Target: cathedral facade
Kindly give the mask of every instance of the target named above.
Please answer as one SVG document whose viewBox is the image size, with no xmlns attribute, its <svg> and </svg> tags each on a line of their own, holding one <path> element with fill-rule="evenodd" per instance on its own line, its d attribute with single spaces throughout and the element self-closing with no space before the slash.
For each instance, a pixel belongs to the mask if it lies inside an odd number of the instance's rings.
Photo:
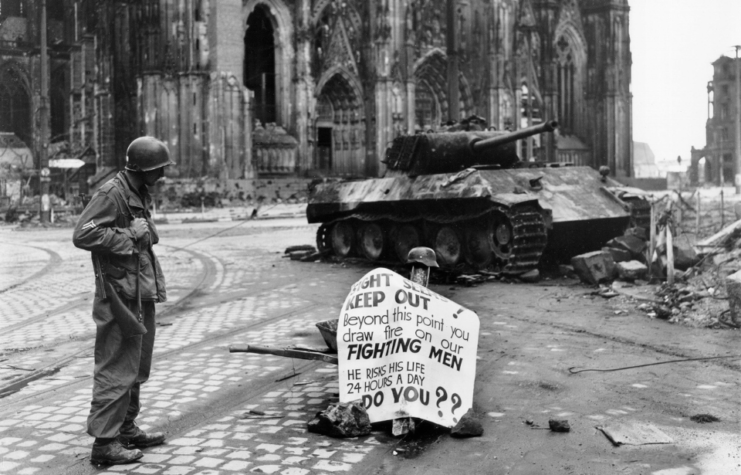
<svg viewBox="0 0 741 475">
<path fill-rule="evenodd" d="M 50 138 L 39 137 L 36 111 L 42 99 L 38 52 L 40 0 L 0 0 L 0 75 L 13 80 L 0 93 L 0 103 L 15 113 L 13 120 L 0 119 L 0 128 L 10 129 L 33 149 L 64 141 L 57 148 L 73 155 L 87 153 L 97 170 L 90 183 L 123 166 L 125 148 L 133 138 L 147 133 L 167 142 L 177 163 L 169 177 L 180 180 L 211 177 L 228 187 L 253 188 L 258 181 L 322 176 L 373 177 L 384 174 L 384 151 L 395 136 L 433 130 L 450 121 L 477 114 L 498 130 L 515 130 L 552 119 L 560 123 L 559 133 L 520 141 L 520 156 L 526 160 L 569 161 L 578 165 L 609 166 L 616 176 L 632 175 L 629 10 L 627 0 L 95 0 L 47 0 L 50 35 Z"/>
</svg>

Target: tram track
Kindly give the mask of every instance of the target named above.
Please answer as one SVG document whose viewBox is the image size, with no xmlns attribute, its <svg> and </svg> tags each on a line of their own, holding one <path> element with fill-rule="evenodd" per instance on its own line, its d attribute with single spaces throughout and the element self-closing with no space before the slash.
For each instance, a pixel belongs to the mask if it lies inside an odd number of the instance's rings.
<svg viewBox="0 0 741 475">
<path fill-rule="evenodd" d="M 215 282 L 217 271 L 217 265 L 213 262 L 216 258 L 207 256 L 201 252 L 172 246 L 166 246 L 187 253 L 202 261 L 203 269 L 195 284 L 191 285 L 188 291 L 180 299 L 158 313 L 157 319 L 162 319 L 176 313 L 187 303 L 191 302 L 202 289 L 209 287 Z M 51 363 L 35 369 L 21 378 L 12 380 L 10 383 L 0 386 L 0 399 L 16 392 L 34 381 L 54 373 L 67 366 L 70 362 L 93 349 L 95 345 L 86 345 L 84 348 L 57 358 Z M 47 319 L 76 308 L 84 304 L 89 305 L 89 299 L 92 293 L 88 293 L 86 297 L 81 297 L 65 304 L 55 309 L 30 318 L 1 330 L 6 334 L 39 324 Z M 75 335 L 75 340 L 86 341 L 94 338 L 94 332 Z M 27 349 L 30 351 L 40 350 L 50 345 L 41 345 Z"/>
<path fill-rule="evenodd" d="M 275 316 L 266 318 L 259 321 L 236 327 L 232 327 L 224 331 L 190 344 L 155 354 L 156 360 L 162 360 L 181 352 L 186 352 L 212 343 L 217 340 L 227 338 L 232 335 L 255 330 L 294 316 L 314 309 L 321 306 L 318 302 L 303 306 L 300 310 L 290 310 Z M 37 370 L 22 381 L 15 382 L 10 386 L 20 385 L 17 389 L 10 390 L 6 388 L 0 388 L 0 399 L 20 390 L 32 381 L 58 371 L 75 359 L 93 350 L 95 345 L 89 345 L 84 348 L 67 355 L 53 364 Z M 52 388 L 34 393 L 24 398 L 11 402 L 10 407 L 30 401 L 42 397 L 50 392 L 61 390 L 91 380 L 93 375 L 87 375 L 83 378 L 79 378 L 64 384 L 58 385 Z M 13 408 L 0 413 L 13 412 Z"/>
<path fill-rule="evenodd" d="M 218 266 L 212 261 L 216 259 L 194 250 L 180 248 L 173 246 L 167 246 L 182 252 L 188 253 L 198 258 L 203 265 L 204 270 L 198 278 L 196 283 L 190 286 L 186 293 L 176 301 L 166 306 L 157 314 L 157 318 L 163 318 L 168 316 L 191 301 L 196 293 L 200 293 L 205 288 L 213 285 Z M 8 334 L 40 323 L 49 318 L 55 317 L 83 306 L 90 306 L 91 299 L 94 295 L 94 291 L 84 292 L 78 297 L 55 308 L 46 310 L 39 314 L 0 329 L 3 334 Z M 84 339 L 91 336 L 91 333 L 75 336 L 76 339 Z M 34 349 L 42 348 L 47 345 L 34 347 Z M 23 284 L 23 282 L 12 286 L 17 287 Z M 25 280 L 32 280 L 33 276 Z"/>
<path fill-rule="evenodd" d="M 16 289 L 37 278 L 50 272 L 55 268 L 62 264 L 64 261 L 59 254 L 46 248 L 25 244 L 4 242 L 0 241 L 0 246 L 6 245 L 9 246 L 21 246 L 39 250 L 49 254 L 50 258 L 43 268 L 29 276 L 14 284 L 4 288 L 0 289 L 0 295 L 8 291 Z"/>
<path fill-rule="evenodd" d="M 177 250 L 190 253 L 203 263 L 203 270 L 197 282 L 190 287 L 189 291 L 174 303 L 157 314 L 158 323 L 163 323 L 164 319 L 175 316 L 184 311 L 183 307 L 194 303 L 202 294 L 203 289 L 209 288 L 216 283 L 218 278 L 217 265 L 218 258 L 196 251 L 175 246 L 167 246 Z M 19 391 L 32 382 L 58 372 L 76 359 L 83 357 L 94 350 L 94 344 L 89 344 L 81 348 L 56 358 L 54 362 L 35 369 L 22 377 L 0 387 L 0 399 L 6 397 Z M 299 313 L 296 309 L 268 318 L 237 327 L 231 327 L 212 336 L 184 346 L 157 354 L 156 359 L 163 359 L 179 352 L 198 347 L 233 334 L 253 330 Z M 198 308 L 205 308 L 222 304 L 228 301 L 257 296 L 270 292 L 274 292 L 280 288 L 260 289 L 256 291 L 252 289 L 244 292 L 233 292 L 228 295 L 210 301 L 204 305 L 199 305 Z M 14 404 L 42 396 L 50 391 L 54 391 L 87 381 L 93 376 L 89 375 L 49 389 L 35 393 L 12 403 Z M 313 301 L 302 307 L 302 311 L 309 311 L 321 305 L 321 303 Z M 76 336 L 77 340 L 88 341 L 94 337 L 94 332 Z M 29 324 L 38 323 L 37 319 Z M 284 287 L 292 287 L 291 283 Z"/>
</svg>

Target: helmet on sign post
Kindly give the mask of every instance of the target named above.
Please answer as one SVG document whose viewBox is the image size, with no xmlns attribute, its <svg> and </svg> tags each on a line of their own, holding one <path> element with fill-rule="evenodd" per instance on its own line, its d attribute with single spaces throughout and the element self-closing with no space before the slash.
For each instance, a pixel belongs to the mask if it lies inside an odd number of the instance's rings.
<svg viewBox="0 0 741 475">
<path fill-rule="evenodd" d="M 125 169 L 136 172 L 147 172 L 159 168 L 176 164 L 171 160 L 169 151 L 166 145 L 161 141 L 153 137 L 148 136 L 144 136 L 133 140 L 127 149 L 126 156 L 126 164 Z"/>
<path fill-rule="evenodd" d="M 415 247 L 409 251 L 407 258 L 407 263 L 419 263 L 424 265 L 428 267 L 439 267 L 436 261 L 436 255 L 434 251 L 430 248 L 426 247 Z"/>
</svg>

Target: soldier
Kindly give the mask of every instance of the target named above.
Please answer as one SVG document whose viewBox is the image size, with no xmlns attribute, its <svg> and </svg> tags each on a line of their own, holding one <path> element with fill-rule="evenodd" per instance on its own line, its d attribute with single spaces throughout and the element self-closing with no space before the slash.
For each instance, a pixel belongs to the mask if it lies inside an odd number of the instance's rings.
<svg viewBox="0 0 741 475">
<path fill-rule="evenodd" d="M 94 381 L 91 408 L 87 423 L 87 433 L 95 438 L 91 458 L 91 463 L 108 465 L 132 463 L 143 456 L 139 448 L 162 444 L 166 438 L 163 433 L 145 433 L 134 423 L 140 409 L 140 385 L 149 378 L 155 335 L 155 302 L 164 302 L 166 298 L 165 280 L 152 246 L 158 243 L 159 237 L 149 212 L 151 201 L 148 189 L 164 176 L 165 167 L 174 164 L 164 143 L 152 137 L 136 138 L 128 147 L 125 168 L 98 190 L 82 213 L 73 235 L 73 243 L 77 247 L 91 252 L 96 278 L 96 288 L 92 314 L 96 326 Z"/>
</svg>

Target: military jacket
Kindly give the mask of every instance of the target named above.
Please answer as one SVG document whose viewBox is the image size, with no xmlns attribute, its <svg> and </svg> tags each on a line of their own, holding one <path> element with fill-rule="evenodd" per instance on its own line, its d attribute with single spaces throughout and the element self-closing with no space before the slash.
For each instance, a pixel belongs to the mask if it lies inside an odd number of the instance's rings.
<svg viewBox="0 0 741 475">
<path fill-rule="evenodd" d="M 98 271 L 125 297 L 132 300 L 136 299 L 137 269 L 139 269 L 139 283 L 141 299 L 162 302 L 166 300 L 165 280 L 159 263 L 152 248 L 160 239 L 149 211 L 151 198 L 144 185 L 142 193 L 134 189 L 123 171 L 100 187 L 82 213 L 73 233 L 73 243 L 77 247 L 91 252 L 96 274 L 96 296 L 101 298 L 104 292 Z M 150 232 L 138 240 L 130 227 L 134 218 L 146 218 Z M 100 264 L 98 268 L 95 264 L 96 258 Z"/>
</svg>

